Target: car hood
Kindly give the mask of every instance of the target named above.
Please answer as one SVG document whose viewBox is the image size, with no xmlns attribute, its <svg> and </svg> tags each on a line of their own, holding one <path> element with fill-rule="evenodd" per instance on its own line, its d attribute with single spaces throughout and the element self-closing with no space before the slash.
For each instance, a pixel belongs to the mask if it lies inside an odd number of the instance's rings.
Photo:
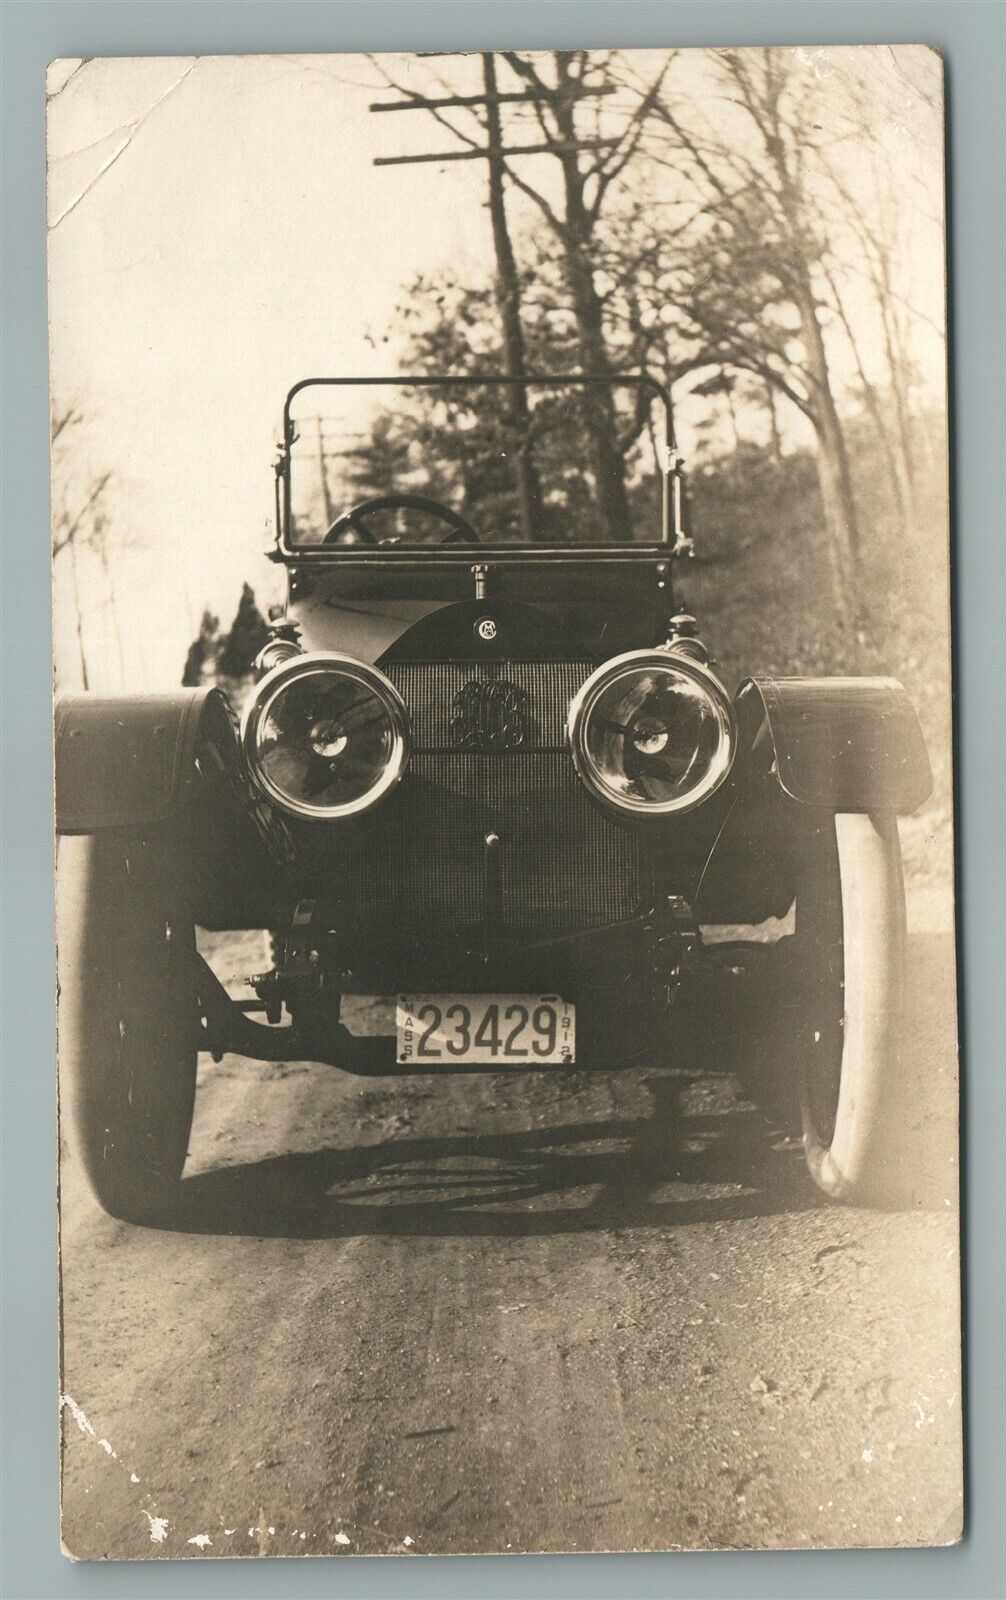
<svg viewBox="0 0 1006 1600">
<path fill-rule="evenodd" d="M 580 654 L 599 661 L 627 649 L 654 646 L 666 636 L 666 618 L 660 606 L 640 607 L 638 600 L 624 605 L 597 601 L 548 601 L 533 605 L 511 600 L 474 600 L 445 604 L 436 601 L 368 598 L 351 599 L 328 592 L 319 585 L 290 605 L 290 615 L 300 629 L 300 643 L 305 650 L 339 650 L 367 663 L 376 663 L 396 647 L 413 648 L 426 659 L 456 659 L 469 655 L 498 654 L 521 658 L 559 657 Z M 474 630 L 486 621 L 488 640 Z"/>
</svg>

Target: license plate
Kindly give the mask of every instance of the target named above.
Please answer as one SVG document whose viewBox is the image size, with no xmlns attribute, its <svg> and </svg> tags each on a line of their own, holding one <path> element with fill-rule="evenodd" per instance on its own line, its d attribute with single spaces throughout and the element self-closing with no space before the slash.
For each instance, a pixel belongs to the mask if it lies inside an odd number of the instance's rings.
<svg viewBox="0 0 1006 1600">
<path fill-rule="evenodd" d="M 397 1063 L 421 1068 L 469 1064 L 523 1067 L 574 1063 L 575 1053 L 575 1006 L 554 995 L 449 994 L 445 995 L 398 995 L 396 1010 Z"/>
</svg>

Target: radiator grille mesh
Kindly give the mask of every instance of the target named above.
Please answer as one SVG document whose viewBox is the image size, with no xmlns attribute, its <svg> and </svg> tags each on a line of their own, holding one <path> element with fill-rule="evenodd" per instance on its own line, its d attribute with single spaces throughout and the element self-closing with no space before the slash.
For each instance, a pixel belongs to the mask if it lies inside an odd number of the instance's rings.
<svg viewBox="0 0 1006 1600">
<path fill-rule="evenodd" d="M 500 835 L 504 930 L 533 938 L 580 930 L 633 915 L 640 896 L 638 848 L 635 836 L 596 809 L 577 779 L 564 733 L 569 701 L 592 669 L 584 662 L 507 662 L 490 664 L 395 663 L 384 669 L 403 695 L 412 720 L 415 748 L 408 772 L 391 799 L 361 823 L 337 868 L 339 897 L 352 915 L 399 919 L 413 929 L 421 919 L 433 926 L 477 925 L 485 918 L 484 842 L 487 831 Z M 450 725 L 454 697 L 466 681 L 505 677 L 525 694 L 528 716 L 526 740 L 520 749 L 497 754 L 470 753 L 451 746 Z"/>
<path fill-rule="evenodd" d="M 417 663 L 389 664 L 385 670 L 402 695 L 410 712 L 415 750 L 421 752 L 453 749 L 450 726 L 455 697 L 467 682 L 506 681 L 516 687 L 526 711 L 525 750 L 566 751 L 566 719 L 570 701 L 592 670 L 589 662 L 532 662 L 440 663 Z"/>
</svg>

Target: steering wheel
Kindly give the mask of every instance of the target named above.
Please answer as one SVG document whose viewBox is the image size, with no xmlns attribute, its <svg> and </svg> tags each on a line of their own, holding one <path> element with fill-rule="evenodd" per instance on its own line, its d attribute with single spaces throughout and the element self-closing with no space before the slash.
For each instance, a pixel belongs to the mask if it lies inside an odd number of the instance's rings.
<svg viewBox="0 0 1006 1600">
<path fill-rule="evenodd" d="M 378 513 L 394 510 L 411 510 L 423 512 L 446 524 L 449 530 L 438 544 L 480 543 L 477 533 L 461 515 L 435 499 L 423 495 L 403 493 L 389 493 L 364 500 L 342 513 L 332 524 L 325 536 L 324 543 L 375 545 L 392 541 L 376 539 L 366 524 L 368 518 Z"/>
</svg>

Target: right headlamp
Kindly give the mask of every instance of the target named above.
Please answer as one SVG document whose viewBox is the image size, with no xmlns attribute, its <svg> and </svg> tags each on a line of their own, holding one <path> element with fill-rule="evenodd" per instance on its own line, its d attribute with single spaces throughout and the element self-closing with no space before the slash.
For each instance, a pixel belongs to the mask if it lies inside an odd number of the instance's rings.
<svg viewBox="0 0 1006 1600">
<path fill-rule="evenodd" d="M 618 811 L 639 816 L 663 816 L 692 809 L 718 788 L 730 772 L 736 741 L 734 718 L 727 691 L 705 664 L 674 650 L 645 650 L 626 653 L 603 664 L 586 681 L 570 704 L 568 734 L 574 762 L 583 783 L 596 798 Z"/>
</svg>

